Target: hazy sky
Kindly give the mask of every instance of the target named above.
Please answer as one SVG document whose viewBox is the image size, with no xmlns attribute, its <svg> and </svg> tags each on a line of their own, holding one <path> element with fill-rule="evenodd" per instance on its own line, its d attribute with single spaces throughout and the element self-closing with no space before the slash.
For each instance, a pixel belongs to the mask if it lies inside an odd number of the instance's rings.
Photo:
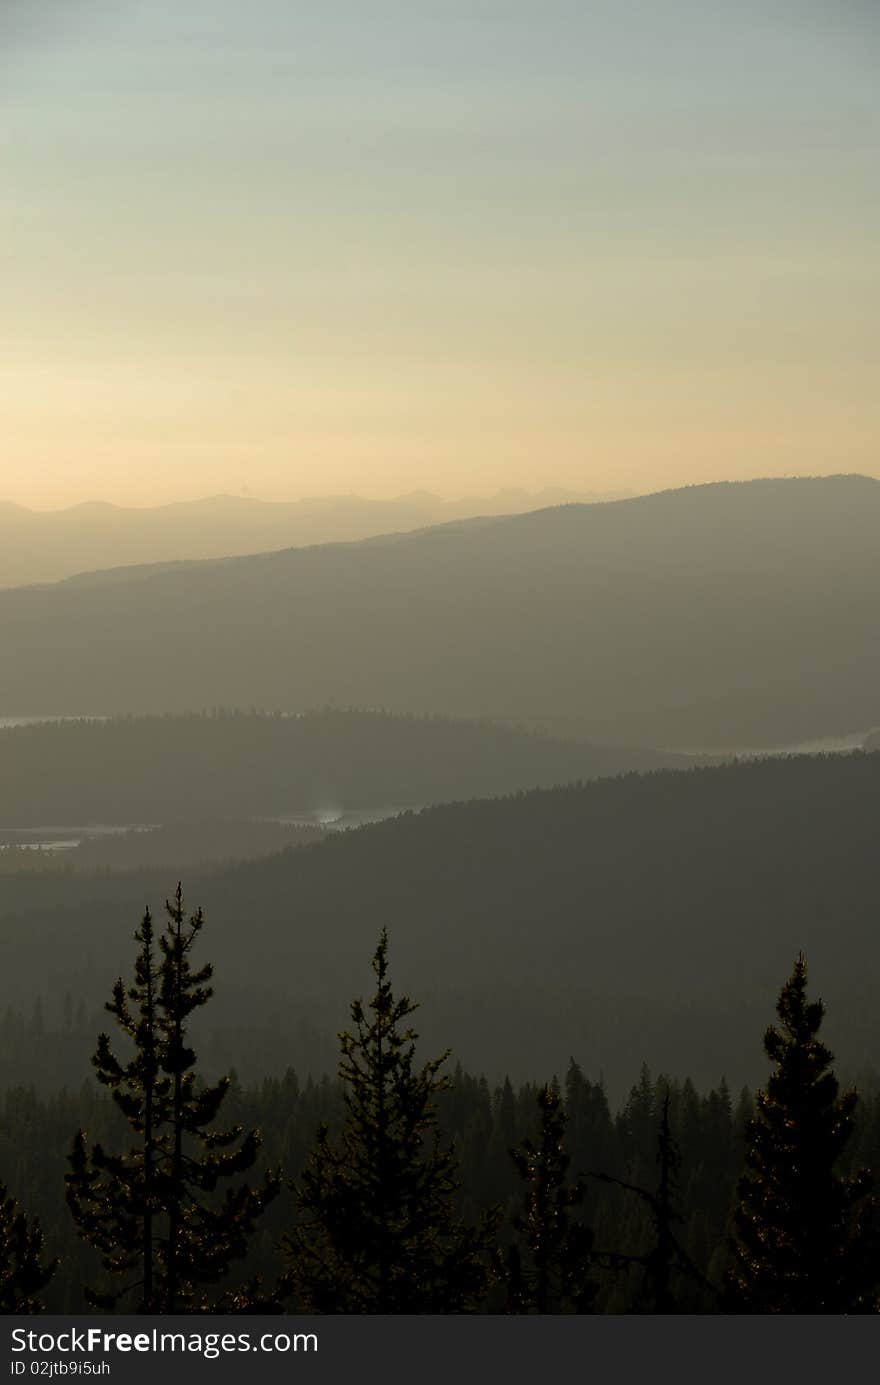
<svg viewBox="0 0 880 1385">
<path fill-rule="evenodd" d="M 208 0 L 0 0 L 0 367 L 0 498 L 45 507 L 98 497 L 141 505 L 229 490 L 278 499 L 346 489 L 381 496 L 425 486 L 451 496 L 509 485 L 641 489 L 723 477 L 879 469 L 880 6 L 873 0 Z"/>
</svg>

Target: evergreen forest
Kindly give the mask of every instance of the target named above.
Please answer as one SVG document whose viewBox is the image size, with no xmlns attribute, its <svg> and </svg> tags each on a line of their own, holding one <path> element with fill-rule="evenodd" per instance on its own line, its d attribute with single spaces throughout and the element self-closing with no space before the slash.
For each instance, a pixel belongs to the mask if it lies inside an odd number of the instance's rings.
<svg viewBox="0 0 880 1385">
<path fill-rule="evenodd" d="M 398 1313 L 870 1313 L 880 1310 L 879 1210 L 874 1171 L 880 1170 L 880 1086 L 868 1076 L 857 1088 L 839 1083 L 824 1037 L 825 1006 L 813 993 L 803 953 L 779 988 L 775 1018 L 763 1035 L 767 1079 L 755 1090 L 731 1091 L 725 1079 L 701 1092 L 690 1078 L 641 1068 L 614 1109 L 602 1081 L 571 1056 L 540 1082 L 494 1084 L 464 1069 L 449 1050 L 427 1054 L 417 1031 L 419 1004 L 394 986 L 392 941 L 383 929 L 339 1037 L 338 1067 L 317 1077 L 288 1071 L 254 1084 L 204 1071 L 192 1035 L 216 985 L 205 913 L 188 909 L 180 884 L 158 919 L 147 908 L 132 936 L 129 972 L 110 983 L 103 1028 L 94 1038 L 91 1079 L 45 1096 L 24 1085 L 6 1089 L 0 1122 L 0 1304 L 6 1314 L 74 1311 Z M 39 1046 L 43 1036 L 37 1015 L 24 1038 Z"/>
</svg>

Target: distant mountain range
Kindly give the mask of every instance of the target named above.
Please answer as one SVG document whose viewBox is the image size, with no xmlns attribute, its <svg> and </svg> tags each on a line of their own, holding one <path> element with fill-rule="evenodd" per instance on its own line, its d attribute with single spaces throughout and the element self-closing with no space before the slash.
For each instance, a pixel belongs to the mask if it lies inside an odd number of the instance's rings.
<svg viewBox="0 0 880 1385">
<path fill-rule="evenodd" d="M 490 496 L 448 501 L 422 490 L 390 500 L 372 500 L 353 495 L 320 497 L 287 503 L 263 502 L 250 498 L 222 495 L 202 500 L 150 508 L 126 508 L 95 502 L 50 512 L 34 511 L 9 503 L 0 503 L 0 587 L 57 581 L 77 573 L 129 565 L 225 557 L 328 542 L 353 541 L 383 533 L 404 531 L 476 515 L 517 513 L 553 504 L 619 498 L 622 492 L 600 495 L 550 488 L 534 493 L 511 488 Z"/>
<path fill-rule="evenodd" d="M 294 710 L 328 704 L 491 718 L 538 726 L 595 741 L 675 747 L 777 745 L 880 726 L 880 482 L 861 476 L 708 485 L 604 504 L 570 504 L 512 517 L 468 520 L 410 533 L 172 568 L 128 568 L 51 586 L 0 591 L 0 715 L 180 711 L 218 706 Z"/>
<path fill-rule="evenodd" d="M 812 990 L 828 1003 L 825 1036 L 843 1074 L 855 1075 L 876 1058 L 880 1027 L 876 995 L 880 948 L 876 917 L 880 755 L 780 759 L 730 767 L 635 775 L 505 798 L 431 808 L 235 868 L 184 875 L 189 904 L 205 906 L 207 920 L 199 955 L 216 963 L 209 1025 L 203 1029 L 207 1068 L 234 1066 L 245 1078 L 334 1058 L 333 1034 L 347 1021 L 349 999 L 370 989 L 369 959 L 381 926 L 389 926 L 395 984 L 423 1003 L 416 1018 L 428 1053 L 449 1045 L 468 1068 L 545 1080 L 575 1056 L 593 1078 L 605 1077 L 615 1100 L 643 1060 L 704 1085 L 725 1075 L 732 1086 L 763 1079 L 768 1067 L 760 1044 L 780 987 L 801 948 L 809 958 Z M 29 1008 L 41 997 L 48 1022 L 57 1023 L 66 990 L 97 1011 L 117 974 L 131 971 L 132 932 L 148 902 L 158 913 L 177 876 L 143 871 L 130 875 L 6 876 L 0 894 L 0 956 L 15 958 L 0 974 L 0 1007 Z M 309 1058 L 308 1035 L 324 1035 L 323 1058 Z M 71 1055 L 70 1081 L 88 1061 L 86 1052 Z"/>
</svg>

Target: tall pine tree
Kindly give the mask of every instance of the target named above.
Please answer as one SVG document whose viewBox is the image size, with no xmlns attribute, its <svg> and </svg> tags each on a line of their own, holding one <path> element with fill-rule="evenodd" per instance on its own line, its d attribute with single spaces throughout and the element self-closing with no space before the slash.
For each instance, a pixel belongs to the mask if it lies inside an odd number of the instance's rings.
<svg viewBox="0 0 880 1385">
<path fill-rule="evenodd" d="M 99 1081 L 111 1090 L 114 1102 L 140 1140 L 135 1148 L 113 1155 L 97 1144 L 89 1154 L 84 1130 L 75 1136 L 67 1180 L 67 1200 L 82 1237 L 101 1252 L 105 1269 L 116 1275 L 127 1275 L 141 1268 L 143 1277 L 115 1293 L 98 1294 L 86 1288 L 87 1301 L 107 1307 L 130 1292 L 138 1292 L 139 1306 L 146 1312 L 159 1311 L 154 1286 L 156 1267 L 154 1227 L 159 1209 L 156 1193 L 159 1150 L 156 1139 L 157 1124 L 168 1112 L 170 1079 L 160 1071 L 161 1045 L 158 1009 L 160 974 L 156 957 L 153 920 L 148 908 L 134 937 L 140 946 L 135 960 L 134 983 L 127 990 L 121 977 L 114 984 L 112 1000 L 105 1006 L 134 1047 L 128 1062 L 120 1062 L 113 1052 L 108 1034 L 100 1033 L 93 1061 Z"/>
<path fill-rule="evenodd" d="M 237 1126 L 218 1130 L 214 1125 L 232 1080 L 227 1076 L 208 1086 L 197 1077 L 195 1052 L 188 1043 L 188 1019 L 212 996 L 210 963 L 194 971 L 189 957 L 205 922 L 201 910 L 187 920 L 180 884 L 173 902 L 166 902 L 167 927 L 160 937 L 157 959 L 152 919 L 148 910 L 135 937 L 139 944 L 133 985 L 127 989 L 120 977 L 107 1006 L 133 1047 L 127 1062 L 116 1057 L 107 1035 L 101 1033 L 93 1060 L 99 1080 L 111 1090 L 114 1102 L 139 1140 L 123 1153 L 108 1153 L 100 1144 L 88 1149 L 85 1131 L 78 1131 L 69 1160 L 67 1199 L 81 1236 L 99 1251 L 106 1271 L 129 1281 L 114 1291 L 85 1291 L 90 1303 L 107 1308 L 132 1294 L 141 1312 L 186 1313 L 233 1306 L 240 1310 L 262 1297 L 258 1286 L 230 1291 L 211 1300 L 205 1287 L 223 1280 L 232 1262 L 245 1256 L 257 1217 L 281 1189 L 280 1173 L 270 1170 L 256 1189 L 242 1182 L 220 1196 L 217 1184 L 253 1167 L 261 1142 L 260 1133 Z"/>
<path fill-rule="evenodd" d="M 455 1155 L 442 1141 L 436 1126 L 435 1097 L 449 1085 L 440 1070 L 449 1054 L 416 1066 L 416 1033 L 406 1022 L 417 1007 L 406 996 L 394 997 L 388 974 L 388 938 L 383 930 L 372 963 L 377 989 L 367 1005 L 357 999 L 351 1006 L 353 1029 L 340 1034 L 346 1120 L 336 1141 L 323 1125 L 298 1188 L 299 1223 L 286 1243 L 300 1306 L 324 1313 L 414 1314 L 460 1312 L 479 1303 L 486 1286 L 492 1227 L 468 1228 L 454 1214 L 458 1188 Z"/>
<path fill-rule="evenodd" d="M 860 1216 L 868 1211 L 872 1180 L 866 1171 L 844 1178 L 835 1166 L 852 1134 L 857 1095 L 853 1089 L 842 1094 L 830 1066 L 833 1056 L 818 1037 L 825 1010 L 821 1000 L 808 1000 L 806 959 L 801 953 L 776 1005 L 780 1024 L 767 1029 L 763 1046 L 774 1067 L 765 1088 L 756 1094 L 756 1112 L 747 1129 L 746 1171 L 739 1184 L 732 1263 L 728 1274 L 727 1297 L 730 1310 L 751 1313 L 832 1314 L 871 1310 L 876 1301 L 878 1272 L 868 1251 L 866 1228 Z"/>
<path fill-rule="evenodd" d="M 570 1184 L 567 1177 L 570 1158 L 565 1149 L 566 1111 L 556 1084 L 543 1088 L 537 1097 L 541 1123 L 539 1143 L 524 1138 L 518 1148 L 509 1151 L 517 1172 L 524 1185 L 523 1212 L 512 1221 L 518 1237 L 508 1256 L 508 1301 L 511 1312 L 547 1314 L 591 1312 L 598 1287 L 590 1276 L 593 1235 L 591 1228 L 571 1214 L 584 1202 L 585 1186 L 580 1180 Z"/>
</svg>

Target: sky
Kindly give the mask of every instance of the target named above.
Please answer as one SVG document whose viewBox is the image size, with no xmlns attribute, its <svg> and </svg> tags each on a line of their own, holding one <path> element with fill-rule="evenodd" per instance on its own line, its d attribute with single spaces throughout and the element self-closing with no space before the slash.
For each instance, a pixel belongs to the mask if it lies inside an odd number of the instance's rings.
<svg viewBox="0 0 880 1385">
<path fill-rule="evenodd" d="M 383 497 L 423 488 L 451 497 L 511 486 L 646 490 L 723 478 L 880 470 L 880 238 L 880 7 L 872 0 L 325 0 L 313 5 L 278 0 L 1 0 L 0 30 L 0 499 L 48 509 L 95 498 L 139 506 L 226 492 L 279 500 L 344 491 Z"/>
</svg>

